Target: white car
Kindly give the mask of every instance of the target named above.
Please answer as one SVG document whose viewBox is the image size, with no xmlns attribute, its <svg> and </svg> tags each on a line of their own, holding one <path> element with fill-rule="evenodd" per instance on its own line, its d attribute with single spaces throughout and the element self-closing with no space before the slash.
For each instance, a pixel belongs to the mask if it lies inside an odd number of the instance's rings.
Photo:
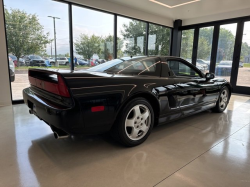
<svg viewBox="0 0 250 187">
<path fill-rule="evenodd" d="M 59 64 L 60 65 L 69 65 L 69 61 L 67 57 L 59 57 L 58 56 L 57 61 Z"/>
</svg>

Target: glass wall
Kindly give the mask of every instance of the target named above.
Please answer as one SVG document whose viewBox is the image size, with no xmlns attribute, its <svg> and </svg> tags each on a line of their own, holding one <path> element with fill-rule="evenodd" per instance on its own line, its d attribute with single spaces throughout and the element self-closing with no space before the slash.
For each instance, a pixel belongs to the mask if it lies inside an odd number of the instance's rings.
<svg viewBox="0 0 250 187">
<path fill-rule="evenodd" d="M 12 93 L 13 100 L 17 100 L 22 99 L 22 90 L 29 86 L 28 75 L 28 68 L 32 67 L 47 68 L 54 68 L 69 69 L 69 39 L 68 4 L 57 2 L 50 0 L 27 0 L 23 1 L 17 0 L 4 0 L 4 8 L 6 24 L 7 44 L 8 48 L 9 58 Z M 57 58 L 55 58 L 55 51 L 57 54 Z M 55 30 L 56 34 L 53 34 Z"/>
<path fill-rule="evenodd" d="M 148 55 L 169 55 L 170 53 L 170 47 L 171 33 L 171 29 L 169 28 L 154 24 L 149 24 L 149 28 L 148 45 Z"/>
<path fill-rule="evenodd" d="M 214 27 L 206 27 L 204 28 L 200 28 L 199 33 L 199 39 L 198 44 L 197 55 L 196 66 L 204 73 L 205 73 L 209 72 L 210 66 L 211 55 L 213 38 L 213 33 Z"/>
<path fill-rule="evenodd" d="M 144 22 L 136 20 L 118 16 L 117 19 L 117 57 L 119 58 L 129 56 L 134 56 L 145 55 L 146 39 L 146 22 Z"/>
<path fill-rule="evenodd" d="M 237 27 L 237 23 L 232 23 L 234 24 L 221 25 L 220 28 L 219 39 L 218 44 L 217 55 L 216 64 L 215 75 L 218 77 L 222 77 L 229 81 L 230 81 L 232 67 L 233 55 L 234 51 L 235 39 Z"/>
<path fill-rule="evenodd" d="M 113 44 L 114 40 L 114 15 L 105 13 L 76 6 L 72 6 L 73 30 L 74 52 L 74 61 L 76 70 L 81 69 L 87 68 L 90 66 L 95 66 L 99 64 L 103 63 L 114 58 Z"/>
<path fill-rule="evenodd" d="M 90 9 L 72 4 L 72 29 L 73 41 L 70 41 L 69 30 L 69 3 L 50 0 L 4 0 L 4 7 L 9 58 L 9 65 L 13 100 L 17 100 L 22 99 L 22 89 L 29 87 L 28 74 L 28 68 L 70 69 L 73 62 L 75 70 L 85 69 L 105 62 L 111 60 L 116 56 L 119 58 L 129 56 L 154 55 L 169 55 L 170 51 L 171 29 L 163 26 L 120 16 L 117 16 L 117 23 L 114 22 L 114 14 L 110 13 L 104 13 L 103 11 Z M 115 23 L 117 25 L 117 40 L 115 41 L 114 34 Z M 70 58 L 70 46 L 73 46 L 73 56 Z M 148 33 L 148 46 L 146 46 L 146 37 Z M 113 48 L 116 41 L 117 49 Z M 149 29 L 147 34 L 147 25 L 148 23 Z"/>
<path fill-rule="evenodd" d="M 182 32 L 181 49 L 180 57 L 181 57 L 191 63 L 192 63 L 192 59 L 193 45 L 194 33 L 194 29 L 189 29 L 191 30 L 183 30 Z"/>
<path fill-rule="evenodd" d="M 242 41 L 241 52 L 239 65 L 237 81 L 237 86 L 243 86 L 250 87 L 250 21 L 244 23 L 244 29 Z"/>
</svg>

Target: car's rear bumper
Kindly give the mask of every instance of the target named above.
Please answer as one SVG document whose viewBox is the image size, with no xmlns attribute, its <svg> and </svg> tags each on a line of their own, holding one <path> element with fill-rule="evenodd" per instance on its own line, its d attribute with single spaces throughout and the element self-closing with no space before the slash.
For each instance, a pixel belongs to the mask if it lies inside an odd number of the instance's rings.
<svg viewBox="0 0 250 187">
<path fill-rule="evenodd" d="M 82 133 L 83 129 L 83 125 L 82 121 L 78 118 L 75 116 L 77 116 L 75 112 L 74 108 L 70 108 L 59 106 L 57 106 L 49 101 L 40 97 L 33 92 L 30 88 L 27 88 L 23 90 L 23 97 L 25 104 L 29 107 L 30 113 L 36 115 L 39 119 L 44 121 L 46 123 L 53 128 L 54 127 L 58 128 L 58 129 L 62 130 L 68 134 L 74 135 L 75 134 Z M 79 126 L 76 128 L 75 124 Z M 77 123 L 74 122 L 77 120 Z"/>
<path fill-rule="evenodd" d="M 58 106 L 54 103 L 37 95 L 33 92 L 31 88 L 27 88 L 23 90 L 23 97 L 25 104 L 29 107 L 30 113 L 36 115 L 39 119 L 44 121 L 46 123 L 53 129 L 53 127 L 54 127 L 63 131 L 70 135 L 76 135 L 83 134 L 87 135 L 94 134 L 100 134 L 106 132 L 110 129 L 110 125 L 108 125 L 98 126 L 98 127 L 91 124 L 87 125 L 83 123 L 89 120 L 84 120 L 84 116 L 82 110 L 80 106 L 76 101 L 73 107 L 66 107 Z"/>
</svg>

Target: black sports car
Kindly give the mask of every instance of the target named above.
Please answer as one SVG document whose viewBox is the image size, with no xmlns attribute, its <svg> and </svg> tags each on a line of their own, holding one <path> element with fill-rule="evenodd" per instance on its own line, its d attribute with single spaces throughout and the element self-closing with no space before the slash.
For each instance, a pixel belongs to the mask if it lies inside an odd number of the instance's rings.
<svg viewBox="0 0 250 187">
<path fill-rule="evenodd" d="M 40 119 L 47 123 L 54 132 L 56 138 L 68 137 L 69 135 L 88 134 L 98 134 L 110 131 L 112 136 L 127 146 L 134 146 L 139 144 L 146 140 L 154 126 L 163 124 L 170 121 L 178 119 L 206 110 L 211 109 L 216 112 L 221 112 L 225 110 L 229 101 L 231 94 L 231 86 L 225 79 L 216 79 L 212 73 L 203 74 L 200 70 L 188 62 L 180 58 L 176 57 L 163 56 L 161 57 L 143 57 L 116 59 L 94 67 L 87 70 L 73 71 L 62 70 L 58 71 L 38 69 L 29 69 L 29 79 L 31 86 L 23 90 L 24 101 L 28 105 L 31 114 L 35 114 Z"/>
</svg>

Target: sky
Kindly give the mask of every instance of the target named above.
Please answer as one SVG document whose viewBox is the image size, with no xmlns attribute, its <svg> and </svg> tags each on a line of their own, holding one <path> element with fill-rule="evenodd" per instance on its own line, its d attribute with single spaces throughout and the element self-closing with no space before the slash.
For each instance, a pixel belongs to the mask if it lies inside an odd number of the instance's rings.
<svg viewBox="0 0 250 187">
<path fill-rule="evenodd" d="M 9 9 L 19 9 L 24 11 L 30 14 L 35 14 L 38 16 L 40 24 L 44 27 L 44 33 L 49 33 L 49 38 L 54 40 L 54 32 L 53 19 L 47 16 L 53 16 L 61 18 L 56 20 L 57 54 L 64 54 L 69 53 L 69 32 L 68 9 L 68 5 L 64 3 L 52 1 L 53 0 L 4 0 L 4 4 L 5 8 Z M 73 37 L 74 41 L 78 38 L 81 33 L 90 35 L 94 34 L 98 36 L 104 36 L 113 35 L 114 16 L 111 14 L 105 13 L 76 6 L 72 6 L 73 20 Z M 122 24 L 128 24 L 130 20 L 125 18 L 120 18 L 118 29 L 118 36 L 121 36 L 119 28 L 121 28 Z M 51 54 L 51 44 L 48 44 L 46 50 L 48 54 Z M 52 44 L 52 53 L 54 56 L 54 41 Z"/>
<path fill-rule="evenodd" d="M 44 33 L 49 33 L 49 38 L 54 40 L 54 32 L 53 19 L 47 16 L 55 16 L 61 18 L 56 20 L 57 47 L 57 54 L 64 54 L 69 53 L 69 32 L 68 9 L 68 5 L 64 3 L 52 1 L 53 0 L 4 0 L 4 4 L 5 8 L 10 9 L 19 9 L 24 11 L 30 14 L 35 14 L 38 16 L 40 24 L 44 26 Z M 114 18 L 112 14 L 105 13 L 76 6 L 73 6 L 72 10 L 73 14 L 73 38 L 75 42 L 81 33 L 91 35 L 93 34 L 104 37 L 109 35 L 113 35 Z M 118 17 L 118 24 L 117 22 L 118 34 L 117 32 L 118 37 L 122 37 L 121 35 L 122 25 L 127 24 L 132 20 L 127 18 L 122 17 Z M 243 42 L 247 42 L 250 46 L 250 22 L 246 22 L 244 30 Z M 236 31 L 237 24 L 230 24 L 226 25 L 220 26 L 229 30 L 235 35 Z M 51 45 L 52 47 L 52 54 L 54 54 L 54 43 L 48 44 L 46 50 L 48 54 L 51 54 Z M 126 44 L 126 41 L 123 43 Z"/>
</svg>

